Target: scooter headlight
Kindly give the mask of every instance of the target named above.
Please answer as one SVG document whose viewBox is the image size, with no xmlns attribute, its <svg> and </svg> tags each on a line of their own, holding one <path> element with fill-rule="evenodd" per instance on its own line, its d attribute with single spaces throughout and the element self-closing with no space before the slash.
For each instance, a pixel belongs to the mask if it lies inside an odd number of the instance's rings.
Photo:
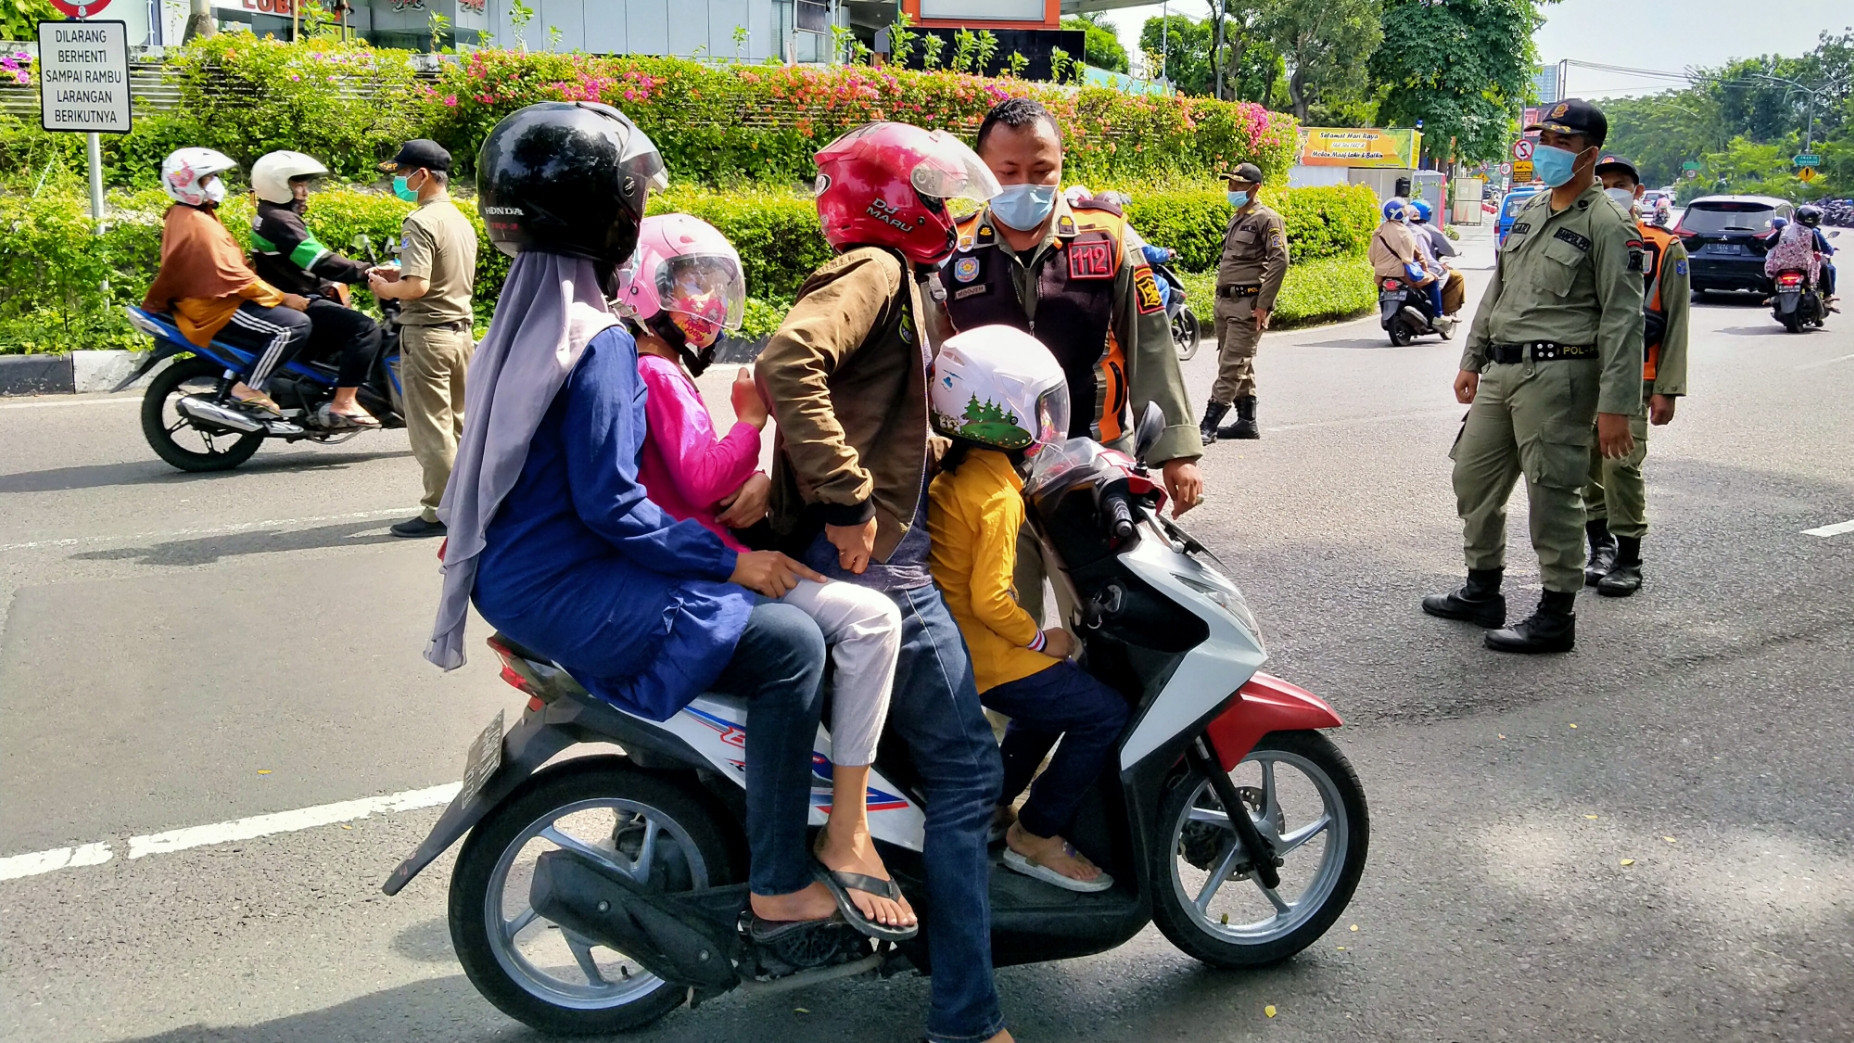
<svg viewBox="0 0 1854 1043">
<path fill-rule="evenodd" d="M 1259 646 L 1264 642 L 1259 623 L 1243 595 L 1235 585 L 1213 570 L 1204 569 L 1193 575 L 1174 573 L 1178 580 L 1220 607 L 1251 635 Z"/>
</svg>

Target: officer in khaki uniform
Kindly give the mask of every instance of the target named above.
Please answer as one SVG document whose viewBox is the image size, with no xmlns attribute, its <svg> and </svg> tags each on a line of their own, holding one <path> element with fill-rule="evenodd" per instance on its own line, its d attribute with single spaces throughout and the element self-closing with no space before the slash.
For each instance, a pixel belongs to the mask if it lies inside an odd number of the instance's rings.
<svg viewBox="0 0 1854 1043">
<path fill-rule="evenodd" d="M 1224 238 L 1216 285 L 1215 318 L 1219 351 L 1219 373 L 1200 425 L 1200 437 L 1207 444 L 1219 438 L 1258 439 L 1257 401 L 1253 362 L 1262 333 L 1266 328 L 1289 263 L 1284 220 L 1280 214 L 1256 201 L 1263 175 L 1255 164 L 1245 163 L 1225 175 L 1234 213 Z M 1221 429 L 1217 426 L 1233 404 L 1237 411 L 1237 421 Z"/>
<path fill-rule="evenodd" d="M 1633 165 L 1615 156 L 1607 156 L 1594 168 L 1608 195 L 1635 220 L 1644 244 L 1643 274 L 1645 283 L 1643 393 L 1648 413 L 1630 420 L 1635 450 L 1625 458 L 1609 460 L 1592 453 L 1589 480 L 1584 492 L 1590 553 L 1584 579 L 1603 596 L 1631 596 L 1642 584 L 1640 547 L 1647 530 L 1642 464 L 1647 451 L 1648 428 L 1672 422 L 1678 397 L 1685 396 L 1690 312 L 1689 257 L 1681 239 L 1668 230 L 1639 221 L 1632 214 L 1645 190 Z"/>
<path fill-rule="evenodd" d="M 1496 650 L 1526 653 L 1569 651 L 1574 645 L 1575 597 L 1584 582 L 1584 508 L 1580 493 L 1587 478 L 1593 435 L 1606 459 L 1624 458 L 1635 450 L 1629 422 L 1641 411 L 1642 321 L 1644 248 L 1637 229 L 1605 195 L 1593 172 L 1608 126 L 1603 113 L 1585 100 L 1571 99 L 1552 105 L 1542 121 L 1526 128 L 1543 132 L 1533 158 L 1541 180 L 1553 187 L 1524 204 L 1498 254 L 1493 278 L 1480 302 L 1455 381 L 1457 400 L 1472 404 L 1453 450 L 1453 482 L 1464 527 L 1468 583 L 1456 592 L 1424 598 L 1423 609 L 1431 615 L 1474 622 L 1490 629 L 1485 644 Z M 1539 556 L 1544 592 L 1538 610 L 1521 622 L 1505 628 L 1505 601 L 1500 591 L 1505 561 L 1507 500 L 1521 473 L 1527 478 L 1532 543 Z"/>
</svg>

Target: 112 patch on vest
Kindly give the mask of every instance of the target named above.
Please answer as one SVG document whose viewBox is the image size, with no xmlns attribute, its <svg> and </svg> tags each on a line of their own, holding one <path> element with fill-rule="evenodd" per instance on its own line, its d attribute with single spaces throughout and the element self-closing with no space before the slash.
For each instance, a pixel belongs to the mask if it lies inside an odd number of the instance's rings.
<svg viewBox="0 0 1854 1043">
<path fill-rule="evenodd" d="M 1135 271 L 1134 282 L 1137 310 L 1140 314 L 1150 314 L 1163 309 L 1163 299 L 1153 271 L 1149 266 L 1141 265 Z"/>
<path fill-rule="evenodd" d="M 1069 248 L 1069 277 L 1073 280 L 1096 279 L 1111 279 L 1116 275 L 1112 244 L 1106 239 L 1084 241 L 1076 240 Z"/>
</svg>

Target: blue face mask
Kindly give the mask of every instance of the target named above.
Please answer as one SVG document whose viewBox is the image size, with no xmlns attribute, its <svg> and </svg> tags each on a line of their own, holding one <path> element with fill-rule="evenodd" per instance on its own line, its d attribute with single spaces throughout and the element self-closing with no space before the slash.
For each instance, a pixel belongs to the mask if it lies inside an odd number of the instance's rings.
<svg viewBox="0 0 1854 1043">
<path fill-rule="evenodd" d="M 1229 191 L 1227 194 L 1230 204 L 1235 208 L 1239 209 L 1247 205 L 1249 201 L 1249 193 L 1246 191 Z"/>
<path fill-rule="evenodd" d="M 1535 147 L 1533 159 L 1536 177 L 1550 187 L 1556 188 L 1564 185 L 1572 178 L 1579 153 L 1541 144 Z"/>
<path fill-rule="evenodd" d="M 408 176 L 402 175 L 394 177 L 393 184 L 393 190 L 395 195 L 402 200 L 416 202 L 418 198 L 418 193 L 407 186 Z"/>
<path fill-rule="evenodd" d="M 1003 186 L 1002 190 L 988 201 L 992 212 L 998 221 L 1012 229 L 1020 231 L 1030 231 L 1039 227 L 1051 214 L 1058 186 L 1047 185 L 1013 184 Z"/>
</svg>

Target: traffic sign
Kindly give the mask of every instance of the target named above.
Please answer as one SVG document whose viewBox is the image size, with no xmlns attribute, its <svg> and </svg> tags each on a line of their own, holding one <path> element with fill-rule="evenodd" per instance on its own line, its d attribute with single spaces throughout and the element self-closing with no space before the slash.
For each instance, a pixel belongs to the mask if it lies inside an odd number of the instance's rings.
<svg viewBox="0 0 1854 1043">
<path fill-rule="evenodd" d="M 52 5 L 63 14 L 75 18 L 86 18 L 93 17 L 101 13 L 109 4 L 111 0 L 51 0 Z"/>
<path fill-rule="evenodd" d="M 1513 163 L 1502 163 L 1500 166 L 1500 173 L 1504 175 L 1510 175 L 1513 171 Z"/>
<path fill-rule="evenodd" d="M 1816 176 L 1815 169 L 1808 167 L 1804 167 L 1798 171 L 1797 177 L 1802 181 L 1806 183 L 1814 180 Z"/>
<path fill-rule="evenodd" d="M 1532 181 L 1534 177 L 1534 163 L 1530 160 L 1522 160 L 1512 164 L 1512 175 L 1515 182 L 1523 183 Z"/>
<path fill-rule="evenodd" d="M 1699 178 L 1699 170 L 1697 169 L 1689 168 L 1684 171 L 1684 177 L 1690 180 Z"/>
<path fill-rule="evenodd" d="M 1820 165 L 1822 157 L 1818 154 L 1808 153 L 1800 153 L 1792 157 L 1793 164 L 1798 167 L 1807 168 L 1816 167 Z"/>
<path fill-rule="evenodd" d="M 1529 161 L 1533 159 L 1535 143 L 1532 139 L 1522 138 L 1514 142 L 1511 148 L 1511 153 L 1514 159 L 1520 161 Z"/>
<path fill-rule="evenodd" d="M 116 21 L 44 21 L 38 22 L 42 128 L 49 132 L 128 133 L 132 130 L 126 22 Z"/>
<path fill-rule="evenodd" d="M 1698 161 L 1689 160 L 1682 163 L 1682 169 L 1688 171 L 1697 171 L 1701 165 Z"/>
</svg>

